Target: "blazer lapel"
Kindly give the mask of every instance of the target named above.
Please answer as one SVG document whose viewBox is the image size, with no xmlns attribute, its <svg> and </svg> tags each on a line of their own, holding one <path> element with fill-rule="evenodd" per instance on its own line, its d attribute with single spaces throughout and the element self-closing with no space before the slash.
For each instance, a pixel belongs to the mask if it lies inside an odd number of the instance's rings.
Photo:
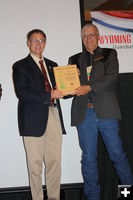
<svg viewBox="0 0 133 200">
<path fill-rule="evenodd" d="M 42 79 L 44 78 L 42 72 L 41 71 L 35 62 L 30 55 L 30 53 L 27 58 L 27 61 L 30 67 L 30 70 L 34 71 L 35 73 L 39 75 Z"/>
<path fill-rule="evenodd" d="M 103 49 L 102 49 L 99 47 L 97 47 L 97 48 L 94 52 L 93 62 L 94 64 L 100 61 L 103 61 L 104 60 Z"/>
<path fill-rule="evenodd" d="M 81 84 L 84 84 L 88 82 L 87 74 L 88 60 L 89 58 L 86 52 L 84 52 L 80 55 L 79 59 L 78 63 L 79 62 L 81 76 L 80 77 Z"/>
<path fill-rule="evenodd" d="M 97 74 L 100 69 L 99 70 L 97 69 L 99 65 L 99 62 L 103 62 L 104 61 L 103 50 L 99 47 L 97 47 L 97 48 L 94 52 L 93 56 L 92 69 L 91 71 L 90 78 L 89 82 L 91 82 L 95 79 L 96 75 L 96 72 Z"/>
</svg>

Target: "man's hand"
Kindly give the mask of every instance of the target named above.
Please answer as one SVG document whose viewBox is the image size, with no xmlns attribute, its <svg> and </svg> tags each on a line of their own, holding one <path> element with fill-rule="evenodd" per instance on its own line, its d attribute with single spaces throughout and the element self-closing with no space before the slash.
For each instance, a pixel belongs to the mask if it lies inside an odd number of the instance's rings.
<svg viewBox="0 0 133 200">
<path fill-rule="evenodd" d="M 83 85 L 78 88 L 76 90 L 74 94 L 75 95 L 79 96 L 83 95 L 84 96 L 91 91 L 91 87 L 88 85 Z"/>
<path fill-rule="evenodd" d="M 56 99 L 63 98 L 64 97 L 63 92 L 60 91 L 56 89 L 55 90 L 51 90 L 51 99 Z"/>
</svg>

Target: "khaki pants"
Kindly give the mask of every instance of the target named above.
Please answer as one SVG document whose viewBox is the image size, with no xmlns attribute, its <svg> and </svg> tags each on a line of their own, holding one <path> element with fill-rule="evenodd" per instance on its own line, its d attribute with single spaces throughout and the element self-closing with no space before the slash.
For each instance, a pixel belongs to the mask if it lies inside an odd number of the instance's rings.
<svg viewBox="0 0 133 200">
<path fill-rule="evenodd" d="M 48 200 L 59 200 L 60 198 L 60 189 L 61 167 L 61 153 L 62 135 L 60 123 L 57 108 L 50 107 L 49 110 L 49 115 L 47 127 L 44 135 L 40 137 L 24 137 L 24 144 L 26 152 L 28 165 L 29 175 L 30 185 L 31 189 L 32 197 L 33 200 L 43 200 L 42 180 L 42 176 L 43 160 L 45 164 L 45 180 L 47 191 Z"/>
</svg>

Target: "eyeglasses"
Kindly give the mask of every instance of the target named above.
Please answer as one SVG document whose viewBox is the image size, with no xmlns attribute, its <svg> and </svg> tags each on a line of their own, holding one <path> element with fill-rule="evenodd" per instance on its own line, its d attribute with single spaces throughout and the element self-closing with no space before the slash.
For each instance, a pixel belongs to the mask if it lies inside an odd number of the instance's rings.
<svg viewBox="0 0 133 200">
<path fill-rule="evenodd" d="M 39 40 L 35 38 L 34 38 L 30 40 L 30 42 L 37 45 L 39 43 L 41 45 L 45 43 L 45 40 L 43 39 L 39 39 Z"/>
<path fill-rule="evenodd" d="M 95 33 L 90 33 L 92 34 L 87 34 L 89 35 L 85 34 L 83 35 L 82 38 L 83 39 L 93 38 L 97 36 L 97 34 Z"/>
</svg>

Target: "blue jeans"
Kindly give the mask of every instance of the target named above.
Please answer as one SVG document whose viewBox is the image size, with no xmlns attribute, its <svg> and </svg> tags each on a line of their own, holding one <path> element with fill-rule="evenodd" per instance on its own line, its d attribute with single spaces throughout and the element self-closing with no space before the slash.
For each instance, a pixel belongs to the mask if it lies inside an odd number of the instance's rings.
<svg viewBox="0 0 133 200">
<path fill-rule="evenodd" d="M 119 136 L 119 133 L 118 124 L 117 120 L 111 119 L 99 119 L 96 117 L 96 113 L 94 112 L 93 108 L 88 108 L 84 121 L 80 124 L 77 127 L 79 137 L 79 141 L 82 152 L 82 161 L 81 159 L 82 167 L 82 172 L 84 183 L 84 192 L 87 198 L 87 200 L 100 200 L 100 188 L 98 175 L 97 162 L 97 149 L 98 131 L 99 128 L 100 132 L 100 133 L 105 144 L 110 158 L 113 162 L 114 166 L 119 177 L 122 185 L 133 185 L 133 177 L 126 157 L 124 152 L 123 152 L 121 140 Z"/>
</svg>

